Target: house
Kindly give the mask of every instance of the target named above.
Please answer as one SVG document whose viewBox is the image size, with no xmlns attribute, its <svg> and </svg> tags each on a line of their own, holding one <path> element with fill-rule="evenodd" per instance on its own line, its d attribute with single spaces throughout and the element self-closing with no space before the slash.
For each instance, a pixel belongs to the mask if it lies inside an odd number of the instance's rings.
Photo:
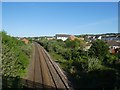
<svg viewBox="0 0 120 90">
<path fill-rule="evenodd" d="M 68 38 L 68 39 L 73 40 L 77 39 L 76 38 L 74 35 L 70 35 Z"/>
<path fill-rule="evenodd" d="M 55 38 L 51 36 L 46 36 L 46 39 L 49 40 L 53 40 Z"/>
<path fill-rule="evenodd" d="M 55 38 L 52 36 L 42 36 L 38 38 L 40 39 L 38 40 L 44 40 L 42 39 L 51 40 Z"/>
<path fill-rule="evenodd" d="M 115 42 L 117 41 L 109 40 L 111 41 L 107 41 L 107 43 L 110 47 L 111 48 L 116 48 L 114 49 L 119 48 L 120 48 L 120 42 Z"/>
<path fill-rule="evenodd" d="M 25 38 L 23 38 L 22 41 L 26 44 L 30 43 L 29 42 L 29 40 Z"/>
<path fill-rule="evenodd" d="M 102 40 L 108 41 L 109 40 L 120 41 L 120 36 L 105 36 L 107 37 L 103 37 Z"/>
<path fill-rule="evenodd" d="M 98 36 L 97 40 L 98 39 L 100 39 L 101 41 L 102 37 L 103 36 Z"/>
<path fill-rule="evenodd" d="M 60 39 L 64 41 L 68 39 L 70 35 L 64 34 L 56 34 L 55 37 L 56 39 Z"/>
<path fill-rule="evenodd" d="M 86 43 L 86 45 L 84 49 L 86 51 L 88 51 L 92 45 L 93 44 L 90 44 Z"/>
<path fill-rule="evenodd" d="M 102 36 L 98 35 L 94 35 L 96 36 L 93 36 L 93 40 L 97 40 L 97 39 L 101 40 Z"/>
<path fill-rule="evenodd" d="M 112 53 L 113 54 L 118 52 L 119 51 L 116 51 L 120 49 L 120 42 L 115 41 L 113 40 L 109 40 L 111 41 L 107 41 L 108 46 L 109 44 L 109 49 L 110 53 Z"/>
<path fill-rule="evenodd" d="M 98 39 L 101 40 L 102 38 L 102 36 L 100 35 L 91 35 L 93 36 L 88 36 L 89 42 L 90 42 L 94 41 Z"/>
</svg>

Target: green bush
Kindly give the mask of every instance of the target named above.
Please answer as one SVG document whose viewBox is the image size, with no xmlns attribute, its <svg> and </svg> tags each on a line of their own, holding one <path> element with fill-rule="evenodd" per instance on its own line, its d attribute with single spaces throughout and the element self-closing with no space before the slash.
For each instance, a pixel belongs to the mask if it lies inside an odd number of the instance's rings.
<svg viewBox="0 0 120 90">
<path fill-rule="evenodd" d="M 101 40 L 97 40 L 93 42 L 92 41 L 92 45 L 89 50 L 89 56 L 95 57 L 101 59 L 99 60 L 103 60 L 108 53 L 109 55 L 109 46 L 107 45 L 108 44 Z"/>
<path fill-rule="evenodd" d="M 92 71 L 99 70 L 103 67 L 102 66 L 101 64 L 102 64 L 100 60 L 96 58 L 89 58 L 88 61 L 88 71 Z"/>
<path fill-rule="evenodd" d="M 31 47 L 28 48 L 22 41 L 18 40 L 17 39 L 6 34 L 6 32 L 1 32 L 2 34 L 2 67 L 3 71 L 2 71 L 4 76 L 7 77 L 14 77 L 19 76 L 21 77 L 25 71 L 28 65 L 30 56 L 31 48 Z"/>
</svg>

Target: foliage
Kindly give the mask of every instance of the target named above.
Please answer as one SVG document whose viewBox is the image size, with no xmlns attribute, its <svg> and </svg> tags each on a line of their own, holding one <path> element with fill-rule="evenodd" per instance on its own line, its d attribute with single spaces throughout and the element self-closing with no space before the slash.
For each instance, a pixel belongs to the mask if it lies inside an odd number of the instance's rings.
<svg viewBox="0 0 120 90">
<path fill-rule="evenodd" d="M 9 78 L 12 77 L 23 77 L 25 75 L 27 66 L 28 66 L 30 56 L 31 50 L 31 45 L 27 45 L 21 41 L 16 39 L 15 37 L 10 37 L 12 36 L 7 35 L 7 33 L 3 31 L 2 33 L 1 31 L 2 35 L 2 73 L 5 78 L 6 76 L 6 78 L 9 82 Z"/>
<path fill-rule="evenodd" d="M 107 56 L 105 55 L 109 53 L 109 47 L 108 46 L 104 41 L 100 40 L 97 40 L 93 42 L 91 47 L 89 51 L 89 55 L 93 57 L 99 58 L 100 59 L 104 59 L 105 56 Z"/>
<path fill-rule="evenodd" d="M 102 64 L 101 61 L 96 58 L 89 58 L 88 61 L 88 71 L 93 71 L 98 70 L 102 68 Z"/>
<path fill-rule="evenodd" d="M 92 42 L 92 45 L 88 51 L 85 51 L 86 42 L 81 40 L 77 40 L 77 39 L 72 41 L 68 39 L 64 42 L 60 40 L 43 40 L 39 41 L 42 46 L 48 51 L 55 60 L 55 61 L 61 65 L 64 70 L 68 72 L 71 77 L 72 77 L 74 81 L 74 85 L 78 87 L 80 86 L 81 87 L 100 87 L 104 88 L 106 86 L 101 82 L 104 81 L 106 85 L 106 83 L 108 83 L 106 87 L 109 87 L 110 84 L 112 86 L 113 82 L 115 84 L 120 84 L 115 78 L 116 77 L 114 76 L 119 77 L 120 74 L 118 66 L 119 67 L 120 65 L 119 60 L 119 56 L 118 54 L 114 55 L 110 55 L 108 46 L 109 47 L 105 42 L 101 40 L 97 40 Z M 112 77 L 115 81 L 110 83 L 109 82 Z M 109 72 L 110 77 L 106 77 L 108 74 Z M 118 75 L 114 75 L 116 74 L 114 73 L 118 73 Z M 116 61 L 117 63 L 116 65 L 115 63 Z M 109 65 L 113 65 L 113 67 L 111 66 Z M 102 81 L 100 80 L 101 78 L 102 80 Z M 107 82 L 106 80 L 107 78 Z M 90 82 L 91 80 L 91 84 Z M 117 68 L 116 66 L 117 65 Z M 97 74 L 98 73 L 100 74 Z"/>
</svg>

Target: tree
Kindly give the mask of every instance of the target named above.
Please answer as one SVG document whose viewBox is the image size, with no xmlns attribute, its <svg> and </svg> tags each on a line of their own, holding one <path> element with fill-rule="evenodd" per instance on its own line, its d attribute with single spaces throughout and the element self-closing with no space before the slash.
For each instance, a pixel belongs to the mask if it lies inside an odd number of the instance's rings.
<svg viewBox="0 0 120 90">
<path fill-rule="evenodd" d="M 108 53 L 109 55 L 109 47 L 106 42 L 105 42 L 101 40 L 95 40 L 97 41 L 93 41 L 92 44 L 91 48 L 89 50 L 89 55 L 93 57 L 97 57 L 98 59 L 102 59 L 103 60 Z"/>
<path fill-rule="evenodd" d="M 65 44 L 66 42 L 66 46 L 67 48 L 76 49 L 80 48 L 80 47 L 83 42 L 80 42 L 82 41 L 77 39 L 70 41 L 72 40 L 67 39 L 69 40 L 66 40 Z"/>
</svg>

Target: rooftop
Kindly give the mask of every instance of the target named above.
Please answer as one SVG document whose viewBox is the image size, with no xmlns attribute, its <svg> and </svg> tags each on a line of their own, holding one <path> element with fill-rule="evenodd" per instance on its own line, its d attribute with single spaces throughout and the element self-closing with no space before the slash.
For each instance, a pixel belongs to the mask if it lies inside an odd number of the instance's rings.
<svg viewBox="0 0 120 90">
<path fill-rule="evenodd" d="M 56 37 L 69 37 L 71 35 L 65 34 L 56 34 Z"/>
<path fill-rule="evenodd" d="M 113 46 L 120 46 L 120 42 L 118 42 L 111 40 L 112 41 L 107 41 L 108 45 Z"/>
</svg>

